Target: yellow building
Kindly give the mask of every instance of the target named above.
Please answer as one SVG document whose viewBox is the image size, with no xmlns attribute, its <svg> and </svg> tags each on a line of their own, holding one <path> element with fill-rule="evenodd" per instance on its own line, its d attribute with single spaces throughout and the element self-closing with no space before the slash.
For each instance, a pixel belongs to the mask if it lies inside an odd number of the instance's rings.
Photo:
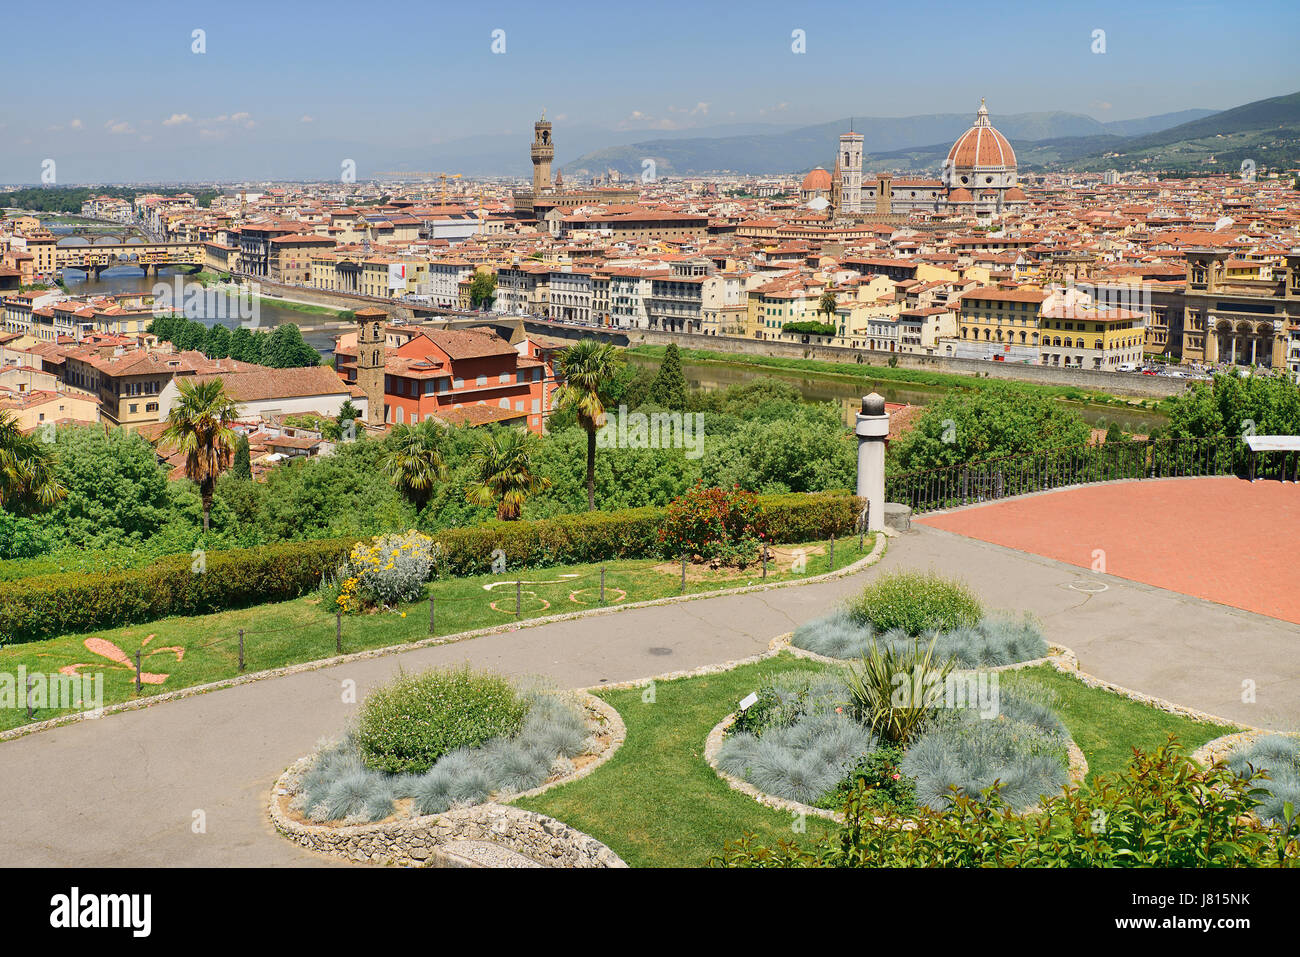
<svg viewBox="0 0 1300 957">
<path fill-rule="evenodd" d="M 1040 323 L 1041 337 L 1039 346 L 1042 365 L 1118 371 L 1121 366 L 1139 367 L 1143 359 L 1145 317 L 1141 312 L 1121 309 L 1099 309 L 1094 306 L 1060 303 L 1042 310 Z"/>
<path fill-rule="evenodd" d="M 1042 289 L 1031 287 L 1008 289 L 983 287 L 961 294 L 956 339 L 959 348 L 956 354 L 965 357 L 992 358 L 1000 355 L 1004 361 L 1037 362 L 1041 307 L 1048 294 Z"/>
</svg>

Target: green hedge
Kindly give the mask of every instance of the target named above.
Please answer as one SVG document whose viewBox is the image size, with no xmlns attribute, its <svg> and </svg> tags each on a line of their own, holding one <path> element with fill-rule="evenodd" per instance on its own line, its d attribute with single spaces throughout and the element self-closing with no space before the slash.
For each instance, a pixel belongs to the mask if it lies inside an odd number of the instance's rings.
<svg viewBox="0 0 1300 957">
<path fill-rule="evenodd" d="M 194 573 L 190 556 L 170 556 L 146 567 L 92 574 L 71 572 L 32 576 L 0 584 L 0 641 L 28 642 L 61 634 L 147 621 L 175 615 L 191 615 L 294 598 L 316 587 L 325 571 L 334 572 L 356 540 L 349 538 L 288 543 L 207 553 L 205 574 Z M 446 529 L 433 535 L 445 550 L 440 574 L 458 576 L 485 574 L 491 570 L 494 549 L 502 549 L 509 569 L 659 556 L 658 533 L 667 510 L 648 507 L 610 512 L 580 513 L 537 521 L 495 522 L 468 528 Z M 759 496 L 763 509 L 762 530 L 768 541 L 797 543 L 851 532 L 860 507 L 859 500 L 845 493 L 794 494 Z"/>
<path fill-rule="evenodd" d="M 194 615 L 297 597 L 318 585 L 324 572 L 335 568 L 353 544 L 351 538 L 293 543 L 206 553 L 203 573 L 193 571 L 194 559 L 186 555 L 167 558 L 147 567 L 99 574 L 59 573 L 0 584 L 0 640 L 26 642 L 62 634 L 152 620 L 175 615 Z"/>
</svg>

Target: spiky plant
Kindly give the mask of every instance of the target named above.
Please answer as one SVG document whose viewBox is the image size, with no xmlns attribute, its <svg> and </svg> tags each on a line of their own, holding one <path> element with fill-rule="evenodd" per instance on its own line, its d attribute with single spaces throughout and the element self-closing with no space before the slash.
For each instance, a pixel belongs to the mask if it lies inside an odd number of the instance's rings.
<svg viewBox="0 0 1300 957">
<path fill-rule="evenodd" d="M 850 666 L 845 675 L 856 719 L 864 723 L 888 744 L 905 745 L 926 722 L 934 710 L 930 697 L 935 687 L 940 688 L 953 668 L 951 660 L 937 661 L 933 640 L 923 651 L 918 640 L 903 650 L 872 640 L 862 658 L 860 668 Z"/>
<path fill-rule="evenodd" d="M 584 339 L 562 351 L 560 355 L 560 373 L 563 383 L 553 394 L 553 407 L 557 410 L 573 410 L 579 424 L 587 433 L 586 484 L 589 510 L 595 511 L 595 477 L 596 431 L 604 423 L 608 391 L 615 381 L 622 363 L 621 357 L 612 345 L 591 339 Z"/>
<path fill-rule="evenodd" d="M 447 471 L 444 455 L 445 439 L 445 428 L 430 418 L 413 425 L 396 425 L 386 441 L 386 449 L 382 462 L 382 468 L 397 489 L 419 512 L 432 497 L 437 483 L 446 477 Z"/>
<path fill-rule="evenodd" d="M 534 459 L 537 448 L 537 437 L 524 428 L 502 430 L 482 435 L 471 459 L 474 470 L 474 477 L 467 491 L 467 500 L 478 505 L 497 508 L 497 516 L 501 521 L 518 520 L 528 497 L 551 487 L 550 480 L 537 474 Z"/>
<path fill-rule="evenodd" d="M 178 385 L 179 397 L 167 415 L 167 425 L 161 438 L 185 454 L 185 475 L 198 485 L 203 507 L 203 531 L 209 531 L 211 505 L 218 476 L 230 466 L 237 437 L 231 426 L 238 418 L 238 404 L 226 393 L 223 380 L 214 377 L 203 381 L 181 380 Z"/>
</svg>

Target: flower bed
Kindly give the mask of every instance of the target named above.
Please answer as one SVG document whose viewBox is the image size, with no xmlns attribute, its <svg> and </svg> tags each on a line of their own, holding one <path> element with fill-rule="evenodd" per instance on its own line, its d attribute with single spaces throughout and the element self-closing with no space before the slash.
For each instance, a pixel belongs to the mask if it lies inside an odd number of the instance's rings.
<svg viewBox="0 0 1300 957">
<path fill-rule="evenodd" d="M 708 750 L 716 769 L 751 786 L 753 796 L 777 806 L 827 815 L 839 808 L 858 784 L 866 785 L 870 806 L 883 815 L 907 817 L 922 805 L 939 811 L 947 806 L 954 788 L 978 799 L 999 780 L 1003 799 L 1023 811 L 1082 776 L 1069 773 L 1076 748 L 1052 709 L 1050 695 L 1033 690 L 1000 688 L 985 697 L 984 708 L 936 706 L 906 742 L 889 741 L 853 714 L 852 694 L 843 672 L 838 669 L 817 675 L 799 672 L 777 674 L 756 692 L 758 700 L 720 725 Z M 995 675 L 962 671 L 954 674 L 953 686 L 994 688 Z"/>
<path fill-rule="evenodd" d="M 802 625 L 791 637 L 792 646 L 832 659 L 860 659 L 872 645 L 899 651 L 917 642 L 934 647 L 935 656 L 960 668 L 994 668 L 1046 657 L 1049 647 L 1038 624 L 1031 619 L 986 613 L 979 601 L 961 583 L 918 573 L 902 572 L 882 576 L 831 614 Z"/>
<path fill-rule="evenodd" d="M 278 831 L 304 846 L 356 860 L 408 865 L 463 864 L 456 852 L 458 842 L 491 842 L 546 866 L 626 866 L 612 851 L 593 839 L 550 818 L 505 806 L 501 802 L 539 793 L 592 772 L 618 749 L 626 732 L 620 718 L 604 701 L 584 693 L 560 693 L 533 689 L 522 694 L 530 706 L 520 734 L 492 738 L 480 746 L 446 751 L 424 773 L 387 773 L 366 766 L 361 746 L 353 735 L 321 747 L 289 768 L 275 785 L 270 812 Z M 537 758 L 554 753 L 552 760 L 539 770 Z"/>
</svg>

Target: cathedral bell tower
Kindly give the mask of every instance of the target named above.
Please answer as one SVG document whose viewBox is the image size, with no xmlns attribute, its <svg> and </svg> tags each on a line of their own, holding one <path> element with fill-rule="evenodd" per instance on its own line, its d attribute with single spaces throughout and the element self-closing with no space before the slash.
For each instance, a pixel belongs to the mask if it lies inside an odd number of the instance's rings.
<svg viewBox="0 0 1300 957">
<path fill-rule="evenodd" d="M 381 426 L 385 420 L 385 371 L 386 351 L 385 328 L 388 316 L 382 309 L 367 307 L 355 311 L 355 318 L 358 324 L 357 347 L 356 384 L 366 396 L 368 404 L 367 423 L 373 426 Z"/>
<path fill-rule="evenodd" d="M 535 134 L 531 149 L 531 158 L 534 169 L 533 178 L 533 192 L 535 196 L 551 191 L 551 165 L 554 154 L 554 148 L 552 140 L 552 124 L 545 120 L 545 111 L 543 111 L 541 119 L 534 124 Z"/>
</svg>

